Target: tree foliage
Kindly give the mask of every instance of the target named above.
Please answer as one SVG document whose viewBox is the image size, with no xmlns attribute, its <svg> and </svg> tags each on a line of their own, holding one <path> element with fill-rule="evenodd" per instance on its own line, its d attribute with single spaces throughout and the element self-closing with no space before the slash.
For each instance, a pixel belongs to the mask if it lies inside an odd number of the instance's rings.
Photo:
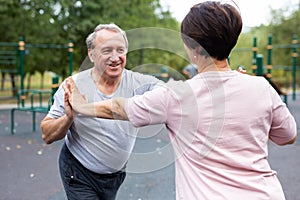
<svg viewBox="0 0 300 200">
<path fill-rule="evenodd" d="M 170 11 L 161 6 L 159 0 L 95 0 L 91 1 L 69 0 L 0 0 L 0 13 L 1 37 L 0 42 L 17 42 L 20 37 L 24 37 L 26 44 L 62 44 L 66 45 L 71 40 L 74 44 L 74 70 L 78 69 L 86 59 L 87 51 L 85 41 L 88 34 L 92 32 L 95 26 L 101 23 L 107 23 L 114 22 L 128 33 L 130 50 L 128 54 L 128 60 L 127 68 L 131 69 L 141 65 L 155 63 L 170 66 L 179 72 L 188 63 L 179 34 L 179 23 L 171 15 Z M 266 48 L 269 34 L 273 35 L 273 66 L 285 65 L 289 66 L 292 64 L 291 53 L 291 47 L 293 35 L 300 36 L 300 14 L 299 7 L 293 6 L 291 11 L 289 7 L 276 10 L 271 10 L 271 22 L 267 25 L 262 25 L 255 27 L 241 35 L 237 45 L 230 56 L 230 61 L 234 69 L 240 64 L 246 67 L 247 71 L 251 71 L 253 52 L 252 54 L 253 38 L 257 37 L 258 53 L 265 55 L 264 63 L 266 63 L 267 53 Z M 66 49 L 36 48 L 28 48 L 25 55 L 26 66 L 26 72 L 30 73 L 39 72 L 42 74 L 46 71 L 52 71 L 64 77 L 68 75 L 68 53 Z M 156 27 L 158 29 L 153 31 L 152 27 Z M 1 69 L 6 66 L 0 66 Z M 159 28 L 163 28 L 161 32 Z"/>
<path fill-rule="evenodd" d="M 126 31 L 142 27 L 163 27 L 168 29 L 179 30 L 178 22 L 171 15 L 169 11 L 161 7 L 159 0 L 99 0 L 89 1 L 67 0 L 0 0 L 1 6 L 0 7 L 1 42 L 17 42 L 20 37 L 24 37 L 26 44 L 62 44 L 66 45 L 70 39 L 74 44 L 74 70 L 78 69 L 86 57 L 87 51 L 85 41 L 88 34 L 92 32 L 96 25 L 103 23 L 109 23 L 114 22 Z M 64 77 L 68 75 L 68 63 L 67 50 L 46 48 L 32 48 L 27 48 L 25 60 L 26 62 L 25 71 L 32 74 L 37 71 L 43 74 L 46 70 L 54 72 Z M 164 63 L 169 64 L 178 59 L 177 56 L 161 50 L 154 51 L 145 49 L 142 46 L 130 54 L 128 66 L 132 67 L 138 64 L 146 62 L 153 63 L 159 62 L 163 59 Z M 178 41 L 169 41 L 170 45 Z"/>
<path fill-rule="evenodd" d="M 264 65 L 267 66 L 267 54 L 268 36 L 272 34 L 272 64 L 273 68 L 272 73 L 272 78 L 282 86 L 287 87 L 290 85 L 292 72 L 291 73 L 292 63 L 292 50 L 293 46 L 292 44 L 294 36 L 300 37 L 300 26 L 299 28 L 300 15 L 299 4 L 298 6 L 288 7 L 270 11 L 271 15 L 270 18 L 271 20 L 268 25 L 261 25 L 257 27 L 253 27 L 250 31 L 246 32 L 241 35 L 237 45 L 234 52 L 232 53 L 230 61 L 236 68 L 238 65 L 242 65 L 246 67 L 248 72 L 252 72 L 251 68 L 252 64 L 253 52 L 252 53 L 253 41 L 254 37 L 258 38 L 257 39 L 258 54 L 262 54 L 264 59 Z M 299 58 L 296 62 L 299 63 Z M 298 71 L 300 70 L 298 66 Z"/>
</svg>

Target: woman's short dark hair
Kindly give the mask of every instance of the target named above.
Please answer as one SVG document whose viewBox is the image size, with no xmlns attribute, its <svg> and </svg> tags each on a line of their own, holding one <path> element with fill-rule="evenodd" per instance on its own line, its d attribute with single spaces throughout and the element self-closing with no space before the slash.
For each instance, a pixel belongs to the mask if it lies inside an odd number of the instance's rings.
<svg viewBox="0 0 300 200">
<path fill-rule="evenodd" d="M 202 3 L 197 4 L 191 8 L 189 13 L 186 16 L 182 22 L 181 27 L 181 34 L 183 41 L 188 48 L 193 49 L 202 48 L 212 57 L 218 60 L 222 60 L 228 58 L 231 51 L 236 44 L 242 29 L 242 20 L 239 11 L 232 5 L 225 3 L 218 2 L 214 1 L 207 1 Z M 199 53 L 204 54 L 202 49 Z"/>
</svg>

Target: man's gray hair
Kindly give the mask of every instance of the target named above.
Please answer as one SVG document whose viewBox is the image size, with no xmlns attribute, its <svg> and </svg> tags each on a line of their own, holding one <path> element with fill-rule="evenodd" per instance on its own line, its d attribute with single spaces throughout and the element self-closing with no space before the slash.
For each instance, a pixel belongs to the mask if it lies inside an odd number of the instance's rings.
<svg viewBox="0 0 300 200">
<path fill-rule="evenodd" d="M 86 44 L 88 49 L 93 49 L 95 48 L 94 43 L 96 36 L 96 32 L 104 29 L 107 30 L 111 30 L 116 32 L 121 33 L 125 41 L 126 48 L 128 49 L 128 40 L 125 31 L 123 31 L 120 27 L 113 23 L 109 23 L 111 24 L 99 24 L 94 30 L 86 39 Z"/>
</svg>

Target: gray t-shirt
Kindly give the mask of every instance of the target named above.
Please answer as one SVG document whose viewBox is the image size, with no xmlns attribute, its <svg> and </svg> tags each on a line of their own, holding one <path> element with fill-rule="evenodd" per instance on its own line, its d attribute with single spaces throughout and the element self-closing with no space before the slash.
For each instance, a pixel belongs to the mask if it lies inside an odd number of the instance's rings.
<svg viewBox="0 0 300 200">
<path fill-rule="evenodd" d="M 126 121 L 95 118 L 78 115 L 75 119 L 65 138 L 66 144 L 73 155 L 88 169 L 97 173 L 111 173 L 125 169 L 126 163 L 131 153 L 136 139 L 137 129 L 130 123 Z M 97 88 L 91 76 L 91 69 L 89 69 L 72 76 L 81 94 L 85 94 L 89 102 L 94 102 L 112 98 L 115 97 L 124 97 L 128 98 L 136 95 L 140 95 L 156 87 L 159 80 L 151 76 L 142 74 L 124 69 L 122 74 L 122 78 L 118 87 L 114 94 L 108 96 L 100 92 Z M 58 118 L 65 114 L 64 105 L 64 91 L 61 85 L 54 96 L 54 103 L 49 111 L 48 116 L 52 118 Z"/>
</svg>

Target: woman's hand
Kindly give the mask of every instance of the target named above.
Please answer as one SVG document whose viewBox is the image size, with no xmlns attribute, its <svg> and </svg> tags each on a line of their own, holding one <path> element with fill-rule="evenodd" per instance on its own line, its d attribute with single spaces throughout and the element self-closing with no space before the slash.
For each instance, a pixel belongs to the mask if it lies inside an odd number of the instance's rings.
<svg viewBox="0 0 300 200">
<path fill-rule="evenodd" d="M 81 114 L 92 117 L 111 119 L 128 120 L 128 117 L 125 111 L 124 107 L 126 99 L 119 97 L 120 98 L 109 99 L 107 100 L 90 103 L 88 103 L 86 96 L 80 93 L 78 89 L 75 84 L 74 80 L 70 77 L 70 78 L 66 79 L 66 84 L 64 85 L 65 97 L 66 101 L 68 101 L 73 110 L 74 111 Z"/>
<path fill-rule="evenodd" d="M 70 77 L 66 79 L 66 83 L 63 87 L 65 92 L 65 101 L 68 101 L 73 110 L 78 113 L 82 113 L 84 112 L 84 108 L 83 108 L 88 102 L 86 97 L 84 96 L 86 95 L 80 94 L 80 93 L 72 77 Z"/>
</svg>

